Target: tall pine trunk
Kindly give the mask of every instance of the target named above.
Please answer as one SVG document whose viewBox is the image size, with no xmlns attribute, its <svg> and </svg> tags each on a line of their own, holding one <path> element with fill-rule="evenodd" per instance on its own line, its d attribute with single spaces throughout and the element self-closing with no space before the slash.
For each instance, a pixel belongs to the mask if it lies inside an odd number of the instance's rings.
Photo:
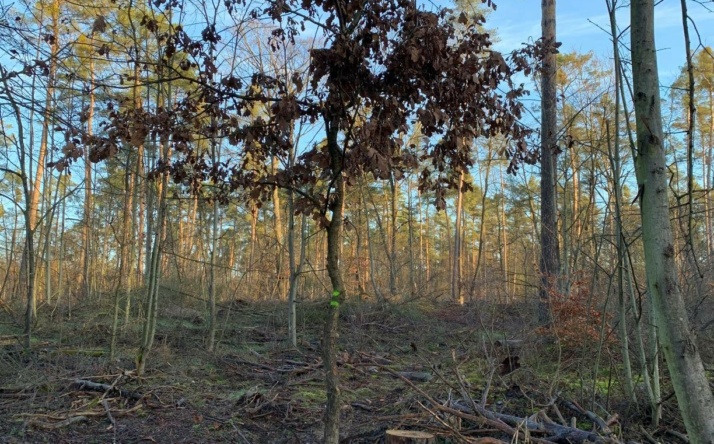
<svg viewBox="0 0 714 444">
<path fill-rule="evenodd" d="M 555 171 L 557 147 L 556 54 L 549 51 L 544 58 L 541 71 L 541 91 L 542 97 L 541 120 L 541 229 L 540 237 L 541 245 L 540 267 L 541 281 L 539 296 L 538 320 L 541 325 L 548 325 L 552 322 L 549 301 L 550 295 L 554 289 L 560 266 L 559 261 L 557 227 L 557 215 L 555 189 Z M 542 0 L 542 36 L 547 42 L 554 43 L 556 34 L 555 0 Z"/>
</svg>

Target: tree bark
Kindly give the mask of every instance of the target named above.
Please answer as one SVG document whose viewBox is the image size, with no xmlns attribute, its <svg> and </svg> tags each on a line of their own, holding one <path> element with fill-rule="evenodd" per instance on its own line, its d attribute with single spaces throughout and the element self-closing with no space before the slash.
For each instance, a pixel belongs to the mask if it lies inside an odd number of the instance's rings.
<svg viewBox="0 0 714 444">
<path fill-rule="evenodd" d="M 330 155 L 333 186 L 333 200 L 330 204 L 331 212 L 331 218 L 327 227 L 327 270 L 332 286 L 332 293 L 330 303 L 328 307 L 323 340 L 323 357 L 326 374 L 326 382 L 327 402 L 325 418 L 324 444 L 339 444 L 339 436 L 340 391 L 336 356 L 338 331 L 339 307 L 345 298 L 345 288 L 342 276 L 340 263 L 344 208 L 345 192 L 345 185 L 342 173 L 342 165 L 343 157 L 337 140 L 338 128 L 337 121 L 325 118 L 328 149 Z"/>
<path fill-rule="evenodd" d="M 371 233 L 369 211 L 366 200 L 363 181 L 360 181 L 360 191 L 364 209 L 366 233 L 366 237 L 368 254 L 369 278 L 377 301 L 380 305 L 385 303 L 385 299 L 376 281 L 376 275 L 374 263 L 374 255 L 372 237 Z M 378 212 L 376 215 L 379 218 Z M 381 226 L 378 221 L 378 225 Z"/>
<path fill-rule="evenodd" d="M 461 287 L 461 249 L 462 227 L 463 186 L 464 178 L 463 171 L 460 176 L 456 206 L 456 217 L 454 231 L 453 261 L 452 265 L 451 282 L 451 299 L 461 305 L 465 304 Z"/>
<path fill-rule="evenodd" d="M 397 294 L 397 256 L 396 252 L 397 232 L 398 196 L 398 185 L 393 172 L 389 177 L 390 193 L 390 240 L 389 253 L 390 275 L 390 294 L 393 301 Z"/>
<path fill-rule="evenodd" d="M 276 243 L 275 247 L 276 275 L 276 284 L 274 288 L 280 293 L 279 297 L 282 301 L 285 296 L 286 285 L 286 281 L 283 276 L 284 260 L 284 231 L 282 217 L 282 206 L 278 187 L 274 187 L 272 194 L 272 198 L 274 218 L 274 226 Z M 279 166 L 277 157 L 273 156 L 271 159 L 271 167 L 274 174 L 278 171 Z"/>
<path fill-rule="evenodd" d="M 555 285 L 559 270 L 559 260 L 557 230 L 557 217 L 555 189 L 555 171 L 557 146 L 556 54 L 549 51 L 544 58 L 541 73 L 541 87 L 542 99 L 541 122 L 541 222 L 540 228 L 541 252 L 540 263 L 541 283 L 539 291 L 538 320 L 541 325 L 550 325 L 552 321 L 551 316 L 549 299 Z M 556 35 L 555 0 L 542 0 L 542 36 L 544 40 L 554 44 Z"/>
<path fill-rule="evenodd" d="M 654 0 L 631 0 L 631 42 L 634 98 L 637 134 L 637 156 L 635 163 L 639 192 L 646 271 L 662 351 L 667 363 L 681 412 L 690 440 L 694 444 L 714 443 L 714 399 L 689 322 L 676 271 L 674 242 L 668 200 L 668 178 L 663 135 L 656 52 L 654 37 Z"/>
<path fill-rule="evenodd" d="M 91 249 L 93 198 L 92 181 L 92 170 L 91 163 L 89 159 L 89 150 L 85 150 L 84 155 L 84 193 L 85 197 L 84 204 L 83 248 L 83 261 L 82 288 L 85 298 L 90 299 L 92 291 L 91 267 L 92 257 Z M 87 111 L 87 133 L 90 137 L 93 133 L 93 123 L 95 103 L 94 84 L 94 61 L 92 55 L 89 58 L 89 73 L 90 77 L 89 94 L 89 103 Z"/>
</svg>

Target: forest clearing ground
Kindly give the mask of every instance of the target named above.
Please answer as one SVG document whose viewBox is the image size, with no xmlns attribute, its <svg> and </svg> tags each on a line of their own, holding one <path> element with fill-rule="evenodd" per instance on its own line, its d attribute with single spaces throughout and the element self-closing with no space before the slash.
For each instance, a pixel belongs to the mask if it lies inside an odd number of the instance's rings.
<svg viewBox="0 0 714 444">
<path fill-rule="evenodd" d="M 200 310 L 183 308 L 165 311 L 160 319 L 155 346 L 143 379 L 132 374 L 134 353 L 140 328 L 136 322 L 123 334 L 118 361 L 108 364 L 105 352 L 110 340 L 109 315 L 87 306 L 60 322 L 40 318 L 33 352 L 27 353 L 11 341 L 0 350 L 0 443 L 132 443 L 136 442 L 177 443 L 229 442 L 244 443 L 318 443 L 322 436 L 322 411 L 326 399 L 320 353 L 323 303 L 303 303 L 299 309 L 299 348 L 287 347 L 286 310 L 285 304 L 235 302 L 221 315 L 220 349 L 213 355 L 203 349 L 204 327 Z M 388 427 L 432 431 L 445 442 L 458 442 L 458 436 L 507 438 L 497 430 L 477 426 L 443 414 L 433 416 L 424 397 L 393 374 L 398 372 L 439 402 L 463 397 L 458 380 L 476 402 L 480 402 L 484 388 L 488 386 L 487 405 L 489 409 L 526 418 L 539 411 L 561 392 L 562 399 L 585 401 L 586 384 L 576 384 L 584 364 L 576 357 L 561 360 L 559 381 L 553 380 L 557 357 L 552 344 L 537 341 L 528 321 L 528 311 L 482 303 L 469 306 L 400 304 L 382 308 L 370 304 L 344 305 L 340 335 L 340 361 L 343 403 L 341 433 L 344 442 L 379 442 Z M 106 394 L 82 389 L 74 383 L 78 379 L 111 385 L 141 396 L 140 401 L 112 392 Z M 504 368 L 509 351 L 503 347 L 507 339 L 523 340 L 525 345 L 509 352 L 520 357 L 514 368 Z M 609 400 L 604 390 L 592 399 L 614 406 L 621 390 L 611 380 Z M 19 333 L 8 317 L 2 314 L 0 338 Z M 579 427 L 588 427 L 585 416 L 577 418 Z M 574 413 L 562 411 L 568 419 Z"/>
</svg>

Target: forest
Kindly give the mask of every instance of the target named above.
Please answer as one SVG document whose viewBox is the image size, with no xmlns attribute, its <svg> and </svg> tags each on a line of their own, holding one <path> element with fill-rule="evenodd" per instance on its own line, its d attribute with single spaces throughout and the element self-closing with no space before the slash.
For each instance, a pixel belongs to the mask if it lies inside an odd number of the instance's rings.
<svg viewBox="0 0 714 444">
<path fill-rule="evenodd" d="M 489 22 L 503 0 L 432 2 L 412 0 L 21 0 L 0 3 L 0 443 L 484 443 L 714 443 L 714 52 L 700 13 L 714 14 L 709 1 L 676 1 L 684 54 L 673 82 L 662 82 L 657 57 L 664 42 L 654 41 L 660 5 L 651 0 L 600 0 L 608 54 L 570 50 L 557 34 L 556 0 L 541 0 L 540 34 L 504 52 L 497 43 L 505 36 Z"/>
</svg>

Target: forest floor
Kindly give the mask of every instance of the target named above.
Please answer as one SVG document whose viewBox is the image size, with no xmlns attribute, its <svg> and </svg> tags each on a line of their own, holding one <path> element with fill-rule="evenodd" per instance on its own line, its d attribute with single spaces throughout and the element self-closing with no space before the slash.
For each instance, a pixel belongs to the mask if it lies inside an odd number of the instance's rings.
<svg viewBox="0 0 714 444">
<path fill-rule="evenodd" d="M 91 307 L 50 315 L 47 306 L 41 311 L 32 351 L 24 351 L 15 337 L 21 330 L 7 312 L 0 314 L 0 443 L 320 443 L 325 399 L 320 341 L 324 303 L 307 303 L 299 305 L 299 348 L 287 347 L 286 304 L 234 302 L 220 312 L 219 351 L 209 354 L 203 346 L 206 328 L 201 311 L 183 306 L 160 312 L 155 345 L 141 379 L 132 372 L 141 323 L 131 323 L 120 340 L 119 358 L 109 363 L 106 352 L 110 339 L 110 309 Z M 511 442 L 534 442 L 546 436 L 533 433 L 512 441 L 504 429 L 442 407 L 484 405 L 486 409 L 525 418 L 552 418 L 555 423 L 572 425 L 604 435 L 609 430 L 612 442 L 638 441 L 679 442 L 676 434 L 684 430 L 676 415 L 676 401 L 670 396 L 665 402 L 665 420 L 660 428 L 652 428 L 643 409 L 624 404 L 617 375 L 618 356 L 611 346 L 597 353 L 597 345 L 571 351 L 543 339 L 531 328 L 532 311 L 515 305 L 476 304 L 465 306 L 415 302 L 382 307 L 368 304 L 344 305 L 339 339 L 342 392 L 341 436 L 344 443 L 379 443 L 387 429 L 413 429 L 434 433 L 440 442 L 474 442 L 488 436 Z M 78 379 L 122 389 L 98 392 L 77 384 Z M 593 425 L 594 417 L 607 422 L 607 431 Z M 579 406 L 596 414 L 589 417 Z M 670 393 L 667 382 L 662 393 Z"/>
</svg>

